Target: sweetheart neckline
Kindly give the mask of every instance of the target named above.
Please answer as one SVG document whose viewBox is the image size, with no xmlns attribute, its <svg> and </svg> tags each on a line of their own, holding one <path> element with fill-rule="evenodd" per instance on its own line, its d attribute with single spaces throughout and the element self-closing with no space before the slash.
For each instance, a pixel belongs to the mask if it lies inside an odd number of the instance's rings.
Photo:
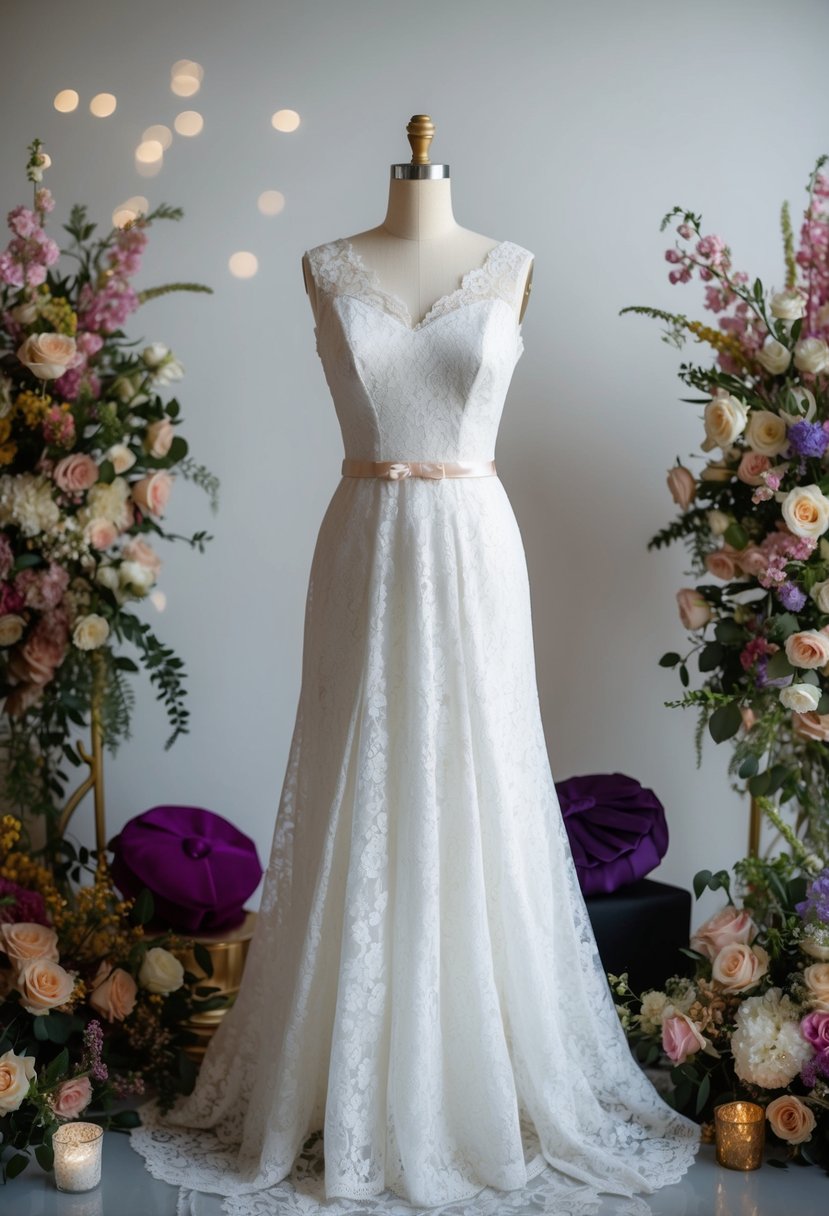
<svg viewBox="0 0 829 1216">
<path fill-rule="evenodd" d="M 520 336 L 521 324 L 515 315 L 513 308 L 501 296 L 481 297 L 463 302 L 430 319 L 428 313 L 417 325 L 412 326 L 386 308 L 358 294 L 346 292 L 338 292 L 336 297 L 354 300 L 387 317 L 405 331 L 414 333 L 435 323 L 443 317 L 448 316 L 465 308 L 480 304 L 504 303 L 509 309 Z"/>
<path fill-rule="evenodd" d="M 499 241 L 489 249 L 481 263 L 468 269 L 462 276 L 458 287 L 439 297 L 416 324 L 412 324 L 411 314 L 408 307 L 402 299 L 382 286 L 376 270 L 366 264 L 361 254 L 347 237 L 342 237 L 335 241 L 346 253 L 372 290 L 396 308 L 402 315 L 398 316 L 386 309 L 377 309 L 388 313 L 406 329 L 414 333 L 424 328 L 443 313 L 437 311 L 456 298 L 461 298 L 474 277 L 483 276 L 488 272 L 493 255 L 507 246 L 515 244 L 508 240 Z M 521 328 L 517 316 L 515 321 Z"/>
</svg>

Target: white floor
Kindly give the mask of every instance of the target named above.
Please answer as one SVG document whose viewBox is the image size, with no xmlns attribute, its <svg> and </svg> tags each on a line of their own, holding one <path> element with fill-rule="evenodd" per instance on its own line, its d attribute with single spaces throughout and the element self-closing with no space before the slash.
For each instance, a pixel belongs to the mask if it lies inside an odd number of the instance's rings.
<svg viewBox="0 0 829 1216">
<path fill-rule="evenodd" d="M 716 1164 L 713 1145 L 702 1145 L 695 1165 L 679 1184 L 659 1191 L 648 1200 L 653 1216 L 829 1216 L 829 1177 L 817 1168 L 789 1166 L 785 1171 L 767 1165 L 746 1174 L 721 1168 Z M 104 1167 L 101 1185 L 92 1192 L 74 1195 L 56 1191 L 53 1177 L 32 1164 L 23 1175 L 0 1189 L 0 1216 L 175 1216 L 177 1189 L 151 1178 L 125 1134 L 106 1132 L 104 1146 Z M 220 1200 L 214 1197 L 199 1197 L 199 1216 L 221 1216 Z M 614 1216 L 615 1204 L 608 1200 L 605 1216 Z"/>
</svg>

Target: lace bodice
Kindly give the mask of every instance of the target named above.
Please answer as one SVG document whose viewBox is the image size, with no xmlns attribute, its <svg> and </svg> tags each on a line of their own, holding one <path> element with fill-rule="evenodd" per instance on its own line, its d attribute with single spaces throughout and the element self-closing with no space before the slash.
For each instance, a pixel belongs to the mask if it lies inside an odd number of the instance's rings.
<svg viewBox="0 0 829 1216">
<path fill-rule="evenodd" d="M 469 269 L 456 289 L 439 298 L 416 325 L 403 301 L 381 287 L 376 272 L 367 267 L 348 239 L 341 238 L 306 251 L 317 293 L 316 345 L 340 424 L 346 457 L 377 460 L 492 460 L 502 411 L 514 368 L 523 350 L 519 312 L 532 252 L 513 242 L 504 240 L 491 248 L 481 265 Z"/>
</svg>

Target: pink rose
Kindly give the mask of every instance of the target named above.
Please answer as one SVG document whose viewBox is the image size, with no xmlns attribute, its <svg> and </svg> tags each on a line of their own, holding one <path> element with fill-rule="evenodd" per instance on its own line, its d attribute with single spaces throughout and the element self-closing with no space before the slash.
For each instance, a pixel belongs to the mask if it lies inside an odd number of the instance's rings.
<svg viewBox="0 0 829 1216">
<path fill-rule="evenodd" d="M 683 466 L 675 465 L 669 471 L 667 477 L 667 484 L 673 499 L 682 510 L 686 510 L 694 499 L 697 487 L 696 480 L 691 472 Z"/>
<path fill-rule="evenodd" d="M 681 621 L 685 628 L 693 630 L 701 628 L 710 620 L 712 615 L 711 610 L 707 602 L 695 588 L 682 588 L 676 595 Z"/>
<path fill-rule="evenodd" d="M 729 904 L 705 921 L 692 935 L 690 944 L 692 949 L 704 955 L 712 961 L 725 946 L 737 943 L 750 944 L 758 934 L 758 927 L 746 910 L 740 910 Z"/>
<path fill-rule="evenodd" d="M 167 417 L 153 422 L 147 428 L 143 445 L 152 457 L 161 458 L 168 454 L 174 437 L 174 426 Z"/>
<path fill-rule="evenodd" d="M 756 486 L 763 484 L 762 474 L 772 466 L 768 456 L 759 452 L 749 451 L 744 453 L 737 470 L 737 477 L 746 484 Z"/>
<path fill-rule="evenodd" d="M 93 548 L 104 550 L 110 547 L 120 534 L 118 527 L 112 521 L 98 517 L 89 521 L 84 528 L 84 537 Z"/>
<path fill-rule="evenodd" d="M 727 581 L 733 580 L 738 572 L 736 557 L 737 551 L 733 547 L 726 544 L 721 548 L 710 552 L 706 555 L 705 562 L 706 569 L 715 577 Z"/>
<path fill-rule="evenodd" d="M 818 1052 L 829 1050 L 829 1012 L 823 1011 L 814 1011 L 805 1016 L 800 1024 L 800 1029 L 803 1036 Z"/>
<path fill-rule="evenodd" d="M 714 958 L 712 966 L 712 979 L 717 980 L 728 992 L 741 992 L 755 986 L 767 972 L 769 957 L 766 951 L 760 946 L 753 947 L 741 942 L 734 942 L 723 947 Z"/>
<path fill-rule="evenodd" d="M 765 573 L 768 565 L 768 557 L 758 545 L 750 544 L 743 549 L 736 552 L 735 561 L 741 572 L 757 579 Z"/>
<path fill-rule="evenodd" d="M 33 1015 L 47 1014 L 50 1010 L 66 1003 L 69 999 L 75 987 L 75 977 L 54 961 L 35 958 L 20 964 L 17 970 L 15 985 L 21 995 L 21 1006 Z"/>
<path fill-rule="evenodd" d="M 112 969 L 112 963 L 101 961 L 93 981 L 93 987 L 88 1003 L 110 1021 L 123 1020 L 131 1013 L 136 1001 L 137 986 L 132 976 L 122 968 Z"/>
<path fill-rule="evenodd" d="M 803 738 L 823 742 L 829 741 L 829 714 L 821 715 L 814 711 L 803 713 L 794 712 L 792 716 L 794 733 Z"/>
<path fill-rule="evenodd" d="M 90 1102 L 92 1093 L 90 1080 L 88 1076 L 82 1076 L 62 1082 L 50 1098 L 50 1105 L 55 1114 L 60 1118 L 69 1119 L 76 1119 Z"/>
<path fill-rule="evenodd" d="M 695 1054 L 706 1046 L 707 1041 L 694 1024 L 685 1014 L 676 1014 L 664 1019 L 662 1026 L 662 1046 L 664 1051 L 673 1062 L 677 1064 L 683 1063 L 688 1057 Z"/>
<path fill-rule="evenodd" d="M 164 470 L 159 471 L 132 484 L 131 491 L 133 500 L 141 510 L 159 516 L 163 515 L 168 502 L 173 480 L 169 473 Z"/>
<path fill-rule="evenodd" d="M 150 570 L 157 575 L 160 570 L 162 563 L 161 559 L 148 543 L 139 538 L 133 538 L 124 545 L 122 553 L 125 560 L 134 562 Z"/>
<path fill-rule="evenodd" d="M 0 923 L 0 948 L 15 965 L 34 959 L 45 959 L 56 962 L 59 960 L 58 941 L 56 931 L 39 923 L 28 922 Z"/>
<path fill-rule="evenodd" d="M 785 652 L 790 664 L 795 667 L 806 668 L 823 667 L 829 660 L 829 637 L 825 632 L 816 630 L 804 630 L 792 634 L 785 640 Z"/>
<path fill-rule="evenodd" d="M 766 1108 L 766 1116 L 773 1132 L 780 1138 L 790 1144 L 798 1144 L 809 1140 L 816 1125 L 816 1120 L 812 1111 L 797 1096 L 790 1094 L 784 1094 L 770 1102 Z"/>
<path fill-rule="evenodd" d="M 19 683 L 30 683 L 42 686 L 50 682 L 57 667 L 62 663 L 66 653 L 67 646 L 64 634 L 56 632 L 52 633 L 44 624 L 47 616 L 44 616 L 26 640 L 12 651 L 9 660 L 9 671 Z"/>
<path fill-rule="evenodd" d="M 83 453 L 74 453 L 63 458 L 55 465 L 52 475 L 54 480 L 58 487 L 68 493 L 76 493 L 87 490 L 98 480 L 99 470 L 95 461 L 89 456 Z"/>
</svg>

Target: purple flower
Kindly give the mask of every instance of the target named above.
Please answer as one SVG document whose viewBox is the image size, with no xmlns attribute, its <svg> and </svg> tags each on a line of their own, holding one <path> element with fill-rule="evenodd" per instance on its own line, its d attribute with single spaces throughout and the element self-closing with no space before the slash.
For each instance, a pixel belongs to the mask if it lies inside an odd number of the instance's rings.
<svg viewBox="0 0 829 1216">
<path fill-rule="evenodd" d="M 89 1069 L 92 1079 L 103 1082 L 108 1076 L 108 1068 L 101 1058 L 104 1040 L 101 1024 L 98 1020 L 93 1018 L 87 1024 L 83 1033 L 84 1050 L 83 1057 L 83 1067 Z"/>
<path fill-rule="evenodd" d="M 788 430 L 789 450 L 788 455 L 798 455 L 804 457 L 821 457 L 829 446 L 829 433 L 823 428 L 822 424 L 801 420 L 791 425 Z"/>
<path fill-rule="evenodd" d="M 805 899 L 794 906 L 803 920 L 814 920 L 829 925 L 829 868 L 826 868 L 814 879 L 808 885 Z"/>
<path fill-rule="evenodd" d="M 777 588 L 777 594 L 778 598 L 785 608 L 791 611 L 796 612 L 800 611 L 806 602 L 806 594 L 794 583 L 790 580 L 788 580 Z"/>
<path fill-rule="evenodd" d="M 792 674 L 774 679 L 767 678 L 768 656 L 764 655 L 757 660 L 755 679 L 758 688 L 764 688 L 768 687 L 777 688 L 782 688 L 788 686 L 793 680 Z"/>
<path fill-rule="evenodd" d="M 818 1053 L 803 1066 L 800 1075 L 802 1082 L 811 1089 L 816 1083 L 818 1076 L 829 1078 L 829 1047 Z"/>
<path fill-rule="evenodd" d="M 15 902 L 7 904 L 0 904 L 0 922 L 18 922 L 37 923 L 51 928 L 51 922 L 48 916 L 44 899 L 39 892 L 30 890 L 0 876 L 0 898 L 12 896 Z"/>
</svg>

